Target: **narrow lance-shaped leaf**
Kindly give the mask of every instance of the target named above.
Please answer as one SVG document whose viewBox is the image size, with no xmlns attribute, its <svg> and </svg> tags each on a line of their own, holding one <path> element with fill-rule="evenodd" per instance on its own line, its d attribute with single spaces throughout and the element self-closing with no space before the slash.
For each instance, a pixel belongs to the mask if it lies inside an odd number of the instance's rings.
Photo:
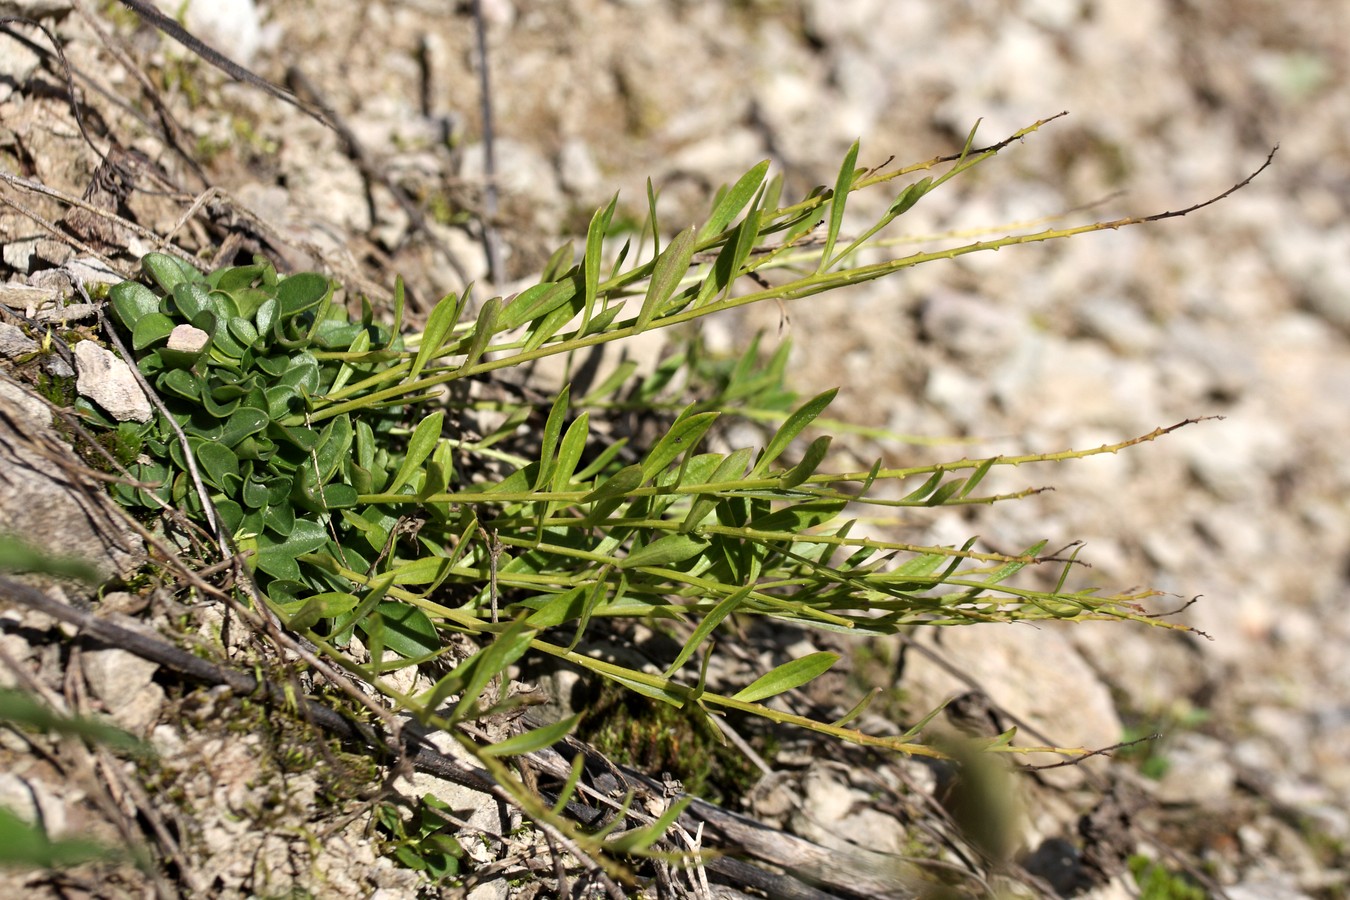
<svg viewBox="0 0 1350 900">
<path fill-rule="evenodd" d="M 583 412 L 571 424 L 562 440 L 549 488 L 555 492 L 562 492 L 568 489 L 584 450 L 589 431 L 589 413 Z"/>
<path fill-rule="evenodd" d="M 658 257 L 660 253 L 660 230 L 657 215 L 657 195 L 654 189 L 652 179 L 648 177 L 646 183 L 646 191 L 649 209 L 648 220 L 651 230 L 653 242 L 653 258 Z"/>
<path fill-rule="evenodd" d="M 692 798 L 684 797 L 670 805 L 660 817 L 649 825 L 627 831 L 605 842 L 606 849 L 615 854 L 633 854 L 643 852 L 656 842 L 664 838 L 672 825 L 692 802 Z"/>
<path fill-rule="evenodd" d="M 751 455 L 750 448 L 742 448 L 728 455 L 719 465 L 707 483 L 713 485 L 738 479 L 745 474 Z M 714 509 L 719 501 L 718 495 L 711 493 L 696 493 L 689 511 L 679 530 L 687 533 L 700 525 Z"/>
<path fill-rule="evenodd" d="M 1010 577 L 1026 566 L 1029 560 L 1034 560 L 1039 553 L 1043 550 L 1047 542 L 1043 540 L 1027 548 L 1021 555 L 1021 559 L 1010 560 L 987 578 L 985 584 L 993 585 Z"/>
<path fill-rule="evenodd" d="M 932 187 L 933 181 L 932 177 L 926 177 L 908 186 L 889 207 L 886 215 L 890 218 L 895 218 L 910 210 Z"/>
<path fill-rule="evenodd" d="M 532 331 L 537 331 L 550 314 L 558 313 L 560 309 L 571 309 L 573 313 L 581 308 L 576 298 L 579 290 L 584 290 L 581 273 L 574 267 L 565 277 L 554 283 L 536 285 L 521 293 L 503 311 L 497 323 L 497 331 L 503 331 L 530 322 Z"/>
<path fill-rule="evenodd" d="M 575 633 L 567 648 L 570 652 L 579 644 L 594 612 L 603 600 L 608 596 L 607 583 L 606 579 L 609 572 L 608 567 L 603 567 L 600 572 L 595 582 L 588 590 L 578 619 Z M 622 579 L 618 593 L 623 593 Z"/>
<path fill-rule="evenodd" d="M 722 621 L 743 603 L 754 589 L 754 584 L 748 584 L 721 600 L 709 613 L 704 616 L 671 665 L 664 673 L 664 677 L 669 678 L 682 667 Z"/>
<path fill-rule="evenodd" d="M 703 552 L 708 547 L 708 540 L 687 534 L 674 533 L 663 536 L 640 548 L 625 558 L 618 560 L 617 564 L 620 569 L 631 569 L 641 567 L 666 567 L 689 559 Z"/>
<path fill-rule="evenodd" d="M 644 330 L 674 293 L 689 267 L 695 247 L 694 231 L 692 227 L 678 234 L 656 261 L 646 296 L 636 322 L 637 331 Z"/>
<path fill-rule="evenodd" d="M 517 620 L 486 647 L 473 657 L 475 665 L 465 686 L 460 700 L 451 716 L 452 721 L 460 720 L 474 710 L 479 696 L 490 680 L 501 673 L 524 654 L 535 634 L 522 620 Z"/>
<path fill-rule="evenodd" d="M 366 594 L 351 608 L 335 615 L 336 621 L 332 624 L 333 632 L 344 641 L 349 639 L 352 629 L 362 620 L 373 613 L 380 604 L 386 601 L 388 591 L 397 581 L 396 573 L 386 572 L 378 575 L 368 582 Z"/>
<path fill-rule="evenodd" d="M 555 251 L 542 268 L 539 279 L 541 283 L 555 281 L 561 278 L 571 267 L 574 254 L 573 242 L 569 239 Z"/>
<path fill-rule="evenodd" d="M 498 316 L 502 307 L 502 297 L 493 297 L 487 301 L 481 309 L 475 323 L 471 339 L 461 368 L 469 368 L 477 364 L 492 337 L 495 333 Z"/>
<path fill-rule="evenodd" d="M 479 753 L 487 757 L 498 757 L 522 755 L 544 749 L 553 745 L 570 733 L 580 719 L 580 714 L 576 714 L 549 725 L 531 730 L 499 742 L 480 748 Z"/>
<path fill-rule="evenodd" d="M 405 293 L 405 285 L 401 275 L 397 275 L 395 283 L 394 298 L 394 316 L 390 331 L 391 341 L 397 339 L 402 332 L 406 301 Z"/>
<path fill-rule="evenodd" d="M 552 813 L 556 816 L 561 816 L 575 794 L 586 765 L 585 755 L 579 753 L 574 758 L 567 780 L 558 792 L 558 798 L 552 809 Z"/>
<path fill-rule="evenodd" d="M 417 379 L 427 364 L 441 352 L 446 336 L 450 331 L 457 319 L 463 304 L 467 303 L 473 286 L 465 287 L 461 298 L 452 293 L 445 296 L 437 304 L 428 318 L 422 337 L 420 346 L 409 373 L 409 380 Z"/>
<path fill-rule="evenodd" d="M 855 239 L 838 255 L 840 259 L 846 258 L 899 216 L 914 206 L 933 186 L 933 178 L 927 177 L 918 182 L 910 185 L 902 192 L 878 221 Z"/>
<path fill-rule="evenodd" d="M 392 481 L 385 489 L 387 493 L 397 493 L 411 478 L 421 465 L 432 452 L 441 435 L 444 416 L 443 411 L 436 411 L 425 417 L 415 429 L 409 441 L 403 462 Z"/>
<path fill-rule="evenodd" d="M 562 300 L 548 312 L 531 322 L 528 334 L 521 349 L 525 352 L 530 352 L 540 347 L 573 319 L 578 311 L 581 300 L 577 295 L 575 287 L 575 278 L 561 283 L 559 295 Z"/>
<path fill-rule="evenodd" d="M 742 269 L 756 245 L 760 236 L 760 224 L 762 217 L 763 192 L 761 191 L 756 197 L 738 231 L 732 268 L 733 277 Z"/>
<path fill-rule="evenodd" d="M 745 702 L 756 702 L 787 691 L 807 683 L 822 674 L 834 665 L 839 659 L 838 654 L 824 651 L 820 651 L 788 662 L 775 668 L 733 696 L 733 699 Z"/>
<path fill-rule="evenodd" d="M 554 400 L 541 437 L 541 446 L 540 465 L 534 485 L 534 490 L 543 490 L 549 486 L 556 459 L 555 455 L 562 432 L 563 422 L 569 409 L 570 386 L 565 384 Z"/>
<path fill-rule="evenodd" d="M 786 490 L 800 485 L 813 475 L 827 454 L 831 441 L 831 436 L 823 436 L 814 440 L 808 447 L 799 463 L 779 479 L 779 485 Z"/>
<path fill-rule="evenodd" d="M 784 183 L 782 174 L 777 174 L 767 182 L 762 201 L 762 209 L 772 213 L 778 209 Z"/>
<path fill-rule="evenodd" d="M 711 276 L 705 278 L 693 302 L 695 306 L 701 306 L 711 298 L 723 295 L 736 279 L 759 237 L 762 190 L 755 198 L 744 220 L 729 233 L 725 243 L 713 264 Z"/>
<path fill-rule="evenodd" d="M 848 195 L 852 187 L 856 170 L 856 164 L 861 142 L 855 141 L 848 152 L 839 172 L 831 199 L 830 214 L 818 271 L 823 273 L 831 265 L 833 252 L 841 228 Z"/>
<path fill-rule="evenodd" d="M 681 417 L 676 421 L 648 455 L 642 464 L 644 480 L 653 478 L 682 453 L 692 450 L 718 417 L 718 412 L 705 412 Z"/>
<path fill-rule="evenodd" d="M 944 702 L 933 710 L 928 713 L 901 736 L 900 741 L 909 741 L 918 738 L 923 732 L 929 723 L 940 713 L 944 711 L 950 700 Z"/>
<path fill-rule="evenodd" d="M 597 211 L 593 216 L 588 228 L 583 267 L 584 281 L 583 332 L 590 321 L 597 298 L 600 276 L 601 258 L 604 239 L 612 219 L 618 198 L 616 194 L 606 208 Z"/>
<path fill-rule="evenodd" d="M 957 478 L 948 481 L 943 484 L 930 495 L 925 502 L 926 505 L 934 507 L 942 505 L 955 495 L 964 485 L 965 479 L 961 478 Z"/>
<path fill-rule="evenodd" d="M 881 693 L 881 688 L 873 688 L 853 707 L 840 718 L 832 723 L 835 728 L 843 728 L 861 715 Z"/>
<path fill-rule="evenodd" d="M 936 471 L 921 486 L 913 491 L 902 499 L 907 502 L 914 501 L 920 501 L 929 496 L 941 484 L 943 476 L 943 471 Z"/>
<path fill-rule="evenodd" d="M 769 464 L 785 451 L 794 439 L 816 418 L 828 407 L 837 393 L 837 389 L 831 389 L 816 396 L 793 412 L 774 435 L 755 464 L 751 477 L 762 476 L 767 470 Z"/>
<path fill-rule="evenodd" d="M 962 499 L 968 496 L 973 490 L 987 475 L 991 470 L 997 458 L 998 457 L 990 457 L 983 461 L 967 479 L 959 495 Z"/>
<path fill-rule="evenodd" d="M 719 234 L 730 224 L 755 194 L 764 180 L 770 164 L 770 160 L 764 160 L 745 173 L 733 186 L 721 194 L 708 220 L 698 234 L 698 240 L 702 242 Z"/>
</svg>

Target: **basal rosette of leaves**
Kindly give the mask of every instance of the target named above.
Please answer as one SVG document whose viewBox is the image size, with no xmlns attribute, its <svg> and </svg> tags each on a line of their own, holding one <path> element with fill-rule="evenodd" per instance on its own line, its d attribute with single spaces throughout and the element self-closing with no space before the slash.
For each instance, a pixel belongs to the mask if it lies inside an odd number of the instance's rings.
<svg viewBox="0 0 1350 900">
<path fill-rule="evenodd" d="M 356 565 L 364 555 L 359 538 L 395 521 L 372 507 L 355 512 L 361 492 L 397 490 L 410 479 L 391 470 L 389 449 L 398 444 L 389 433 L 402 418 L 387 408 L 364 409 L 358 418 L 343 413 L 315 426 L 305 420 L 319 398 L 389 365 L 402 348 L 402 336 L 373 321 L 368 306 L 361 321 L 352 321 L 326 278 L 311 272 L 282 277 L 269 262 L 221 269 L 205 276 L 174 257 L 153 253 L 143 259 L 143 270 L 158 291 L 132 280 L 114 286 L 109 293 L 111 315 L 128 333 L 138 366 L 186 437 L 186 447 L 161 413 L 147 425 L 118 424 L 121 437 L 138 445 L 143 459 L 130 468 L 136 481 L 161 485 L 156 489 L 117 484 L 113 493 L 123 504 L 154 509 L 167 502 L 200 519 L 204 508 L 186 460 L 188 451 L 225 529 L 249 558 L 269 598 L 283 611 L 294 612 L 319 597 L 320 618 L 333 619 L 356 602 L 346 592 L 330 593 L 339 581 L 305 556 L 326 553 Z M 417 610 L 389 601 L 384 613 L 402 621 Z M 425 471 L 444 488 L 444 463 L 432 460 Z M 179 350 L 171 336 L 185 325 L 192 329 L 180 341 L 201 346 Z M 435 635 L 429 620 L 416 623 L 424 638 Z"/>
</svg>

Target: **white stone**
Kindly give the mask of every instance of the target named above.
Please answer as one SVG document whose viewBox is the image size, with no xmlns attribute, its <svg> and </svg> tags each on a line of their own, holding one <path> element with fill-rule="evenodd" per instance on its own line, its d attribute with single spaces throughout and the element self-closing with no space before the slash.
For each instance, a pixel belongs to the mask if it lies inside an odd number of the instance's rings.
<svg viewBox="0 0 1350 900">
<path fill-rule="evenodd" d="M 40 62 L 40 57 L 27 47 L 10 38 L 0 42 L 0 102 L 6 101 L 14 92 L 14 85 L 22 85 L 26 83 Z"/>
<path fill-rule="evenodd" d="M 202 350 L 210 340 L 210 335 L 205 331 L 186 324 L 180 324 L 173 329 L 167 341 L 167 349 L 191 353 Z"/>
<path fill-rule="evenodd" d="M 74 348 L 78 374 L 76 387 L 79 394 L 96 403 L 115 419 L 121 421 L 148 422 L 153 414 L 153 409 L 134 377 L 129 367 L 120 357 L 90 341 L 80 341 Z"/>
<path fill-rule="evenodd" d="M 0 380 L 0 400 L 7 401 L 25 418 L 24 424 L 34 428 L 41 428 L 50 425 L 52 418 L 51 412 L 41 400 L 16 385 Z"/>
<path fill-rule="evenodd" d="M 237 63 L 248 66 L 262 44 L 262 28 L 259 13 L 253 0 L 194 0 L 187 5 L 185 14 L 186 26 L 194 35 Z M 176 2 L 166 4 L 161 0 L 160 5 L 171 15 L 178 14 L 183 5 Z"/>
<path fill-rule="evenodd" d="M 1021 730 L 1014 743 L 1020 745 L 1043 745 L 1037 734 L 1059 747 L 1103 748 L 1119 741 L 1123 730 L 1109 692 L 1054 622 L 1037 625 L 972 625 L 941 628 L 939 635 L 925 634 L 922 640 L 986 690 L 994 702 L 1031 728 Z M 901 685 L 925 712 L 970 687 L 918 653 L 909 655 Z M 1078 766 L 1044 771 L 1041 776 L 1057 784 L 1080 782 L 1083 774 Z M 1033 764 L 1062 761 L 1057 757 L 1033 753 L 1018 761 Z M 1095 769 L 1100 762 L 1089 760 L 1083 765 Z"/>
<path fill-rule="evenodd" d="M 1164 751 L 1170 767 L 1157 786 L 1156 795 L 1161 802 L 1173 804 L 1192 804 L 1212 809 L 1226 808 L 1231 801 L 1237 774 L 1228 759 L 1228 747 L 1222 741 L 1195 733 L 1187 733 L 1179 736 L 1174 745 Z"/>
<path fill-rule="evenodd" d="M 141 691 L 150 685 L 159 665 L 122 649 L 111 648 L 85 652 L 82 657 L 82 665 L 91 691 L 111 712 L 131 703 Z"/>
</svg>

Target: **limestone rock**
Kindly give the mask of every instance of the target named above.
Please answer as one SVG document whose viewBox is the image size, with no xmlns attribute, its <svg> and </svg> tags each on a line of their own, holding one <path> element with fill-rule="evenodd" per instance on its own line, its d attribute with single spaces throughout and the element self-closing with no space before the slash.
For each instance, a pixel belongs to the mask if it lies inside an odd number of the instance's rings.
<svg viewBox="0 0 1350 900">
<path fill-rule="evenodd" d="M 153 414 L 153 409 L 135 379 L 128 365 L 115 354 L 89 341 L 82 341 L 74 346 L 78 374 L 77 387 L 78 393 L 96 403 L 118 421 L 148 422 Z"/>
<path fill-rule="evenodd" d="M 44 437 L 51 418 L 45 406 L 16 387 L 0 381 L 0 535 L 20 535 L 31 547 L 46 548 L 89 561 L 104 576 L 127 573 L 137 565 L 143 551 L 123 519 L 110 509 L 111 502 L 100 492 L 83 490 L 54 460 L 65 458 L 78 464 L 68 447 Z"/>
</svg>

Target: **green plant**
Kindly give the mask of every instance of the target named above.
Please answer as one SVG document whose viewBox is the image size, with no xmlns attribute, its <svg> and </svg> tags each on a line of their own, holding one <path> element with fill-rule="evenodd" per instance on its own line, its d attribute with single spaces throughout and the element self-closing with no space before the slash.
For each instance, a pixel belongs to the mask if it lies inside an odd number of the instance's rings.
<svg viewBox="0 0 1350 900">
<path fill-rule="evenodd" d="M 594 213 L 580 255 L 567 243 L 550 258 L 537 285 L 475 305 L 470 290 L 441 299 L 418 334 L 404 335 L 401 284 L 387 324 L 362 300 L 354 316 L 326 279 L 310 273 L 282 277 L 265 261 L 202 275 L 176 258 L 151 254 L 142 263 L 156 289 L 128 281 L 110 291 L 112 312 L 168 412 L 135 431 L 145 454 L 130 472 L 143 486 L 119 485 L 114 494 L 129 506 L 175 505 L 208 527 L 215 509 L 224 531 L 248 557 L 265 602 L 286 625 L 425 722 L 453 733 L 534 816 L 550 816 L 498 760 L 552 743 L 573 727 L 575 717 L 494 745 L 478 745 L 454 726 L 510 706 L 499 695 L 500 675 L 527 653 L 542 654 L 697 717 L 745 713 L 897 752 L 938 755 L 911 731 L 897 737 L 868 735 L 848 726 L 867 702 L 832 723 L 785 712 L 765 701 L 820 676 L 837 661 L 829 651 L 789 660 L 735 691 L 710 691 L 705 673 L 732 618 L 769 617 L 858 636 L 885 634 L 913 626 L 1056 619 L 1112 619 L 1175 627 L 1145 614 L 1139 603 L 1152 592 L 1112 595 L 1068 587 L 1073 561 L 1043 557 L 1044 541 L 1009 556 L 962 546 L 922 546 L 852 535 L 854 509 L 907 510 L 995 504 L 1036 492 L 979 493 L 981 482 L 995 468 L 1113 453 L 1173 429 L 1098 448 L 829 473 L 829 435 L 796 446 L 833 400 L 833 389 L 798 404 L 782 386 L 786 349 L 762 365 L 755 347 L 730 365 L 711 361 L 694 346 L 640 379 L 627 363 L 579 397 L 566 386 L 541 403 L 520 394 L 481 400 L 468 387 L 544 357 L 569 354 L 758 302 L 792 300 L 883 277 L 932 260 L 1129 225 L 1191 211 L 1018 234 L 875 261 L 861 261 L 859 250 L 884 246 L 878 235 L 922 198 L 1044 124 L 1037 123 L 995 146 L 944 157 L 892 171 L 860 169 L 855 143 L 831 188 L 781 206 L 781 184 L 762 162 L 719 193 L 706 220 L 665 241 L 652 191 L 644 230 L 616 250 L 608 243 L 617 203 Z M 577 650 L 584 636 L 602 621 L 628 618 L 666 622 L 684 641 L 658 674 L 596 659 Z M 704 445 L 720 419 L 738 412 L 771 425 L 762 448 L 713 449 Z M 843 234 L 844 212 L 851 193 L 904 184 L 875 223 L 853 238 Z M 380 680 L 389 671 L 444 658 L 451 669 L 418 697 L 402 694 Z M 637 413 L 658 427 L 650 440 L 629 442 L 615 421 Z M 1019 571 L 1046 562 L 1062 567 L 1049 589 L 1017 581 Z M 450 660 L 452 634 L 470 637 L 479 649 L 466 659 Z M 479 435 L 467 427 L 472 413 L 495 412 L 498 423 Z M 707 392 L 689 402 L 689 373 L 702 371 Z M 899 499 L 879 499 L 872 489 L 884 482 L 900 484 Z M 660 832 L 627 838 L 625 849 L 640 849 Z M 906 178 L 947 163 L 941 175 Z M 349 653 L 359 633 L 365 653 Z"/>
<path fill-rule="evenodd" d="M 1180 705 L 1174 708 L 1160 710 L 1149 716 L 1138 716 L 1128 717 L 1122 740 L 1128 745 L 1118 752 L 1117 758 L 1134 761 L 1143 776 L 1157 781 L 1165 776 L 1171 764 L 1168 754 L 1168 747 L 1179 733 L 1196 730 L 1208 720 L 1209 712 L 1204 709 Z"/>
<path fill-rule="evenodd" d="M 1136 855 L 1129 858 L 1128 866 L 1144 900 L 1204 900 L 1207 896 L 1206 891 L 1181 874 L 1172 872 L 1145 856 Z"/>
<path fill-rule="evenodd" d="M 760 772 L 736 747 L 727 743 L 711 721 L 691 711 L 649 698 L 611 682 L 601 685 L 597 696 L 586 703 L 587 717 L 579 726 L 577 734 L 615 762 L 643 771 L 668 773 L 680 782 L 687 793 L 725 805 L 732 799 L 738 800 L 747 794 Z"/>
<path fill-rule="evenodd" d="M 393 857 L 405 866 L 423 873 L 434 883 L 440 883 L 460 875 L 461 861 L 465 855 L 464 849 L 454 835 L 459 828 L 449 816 L 453 814 L 451 807 L 431 794 L 426 794 L 416 803 L 410 815 L 405 819 L 398 806 L 391 804 L 381 804 L 376 811 L 376 821 Z"/>
</svg>

